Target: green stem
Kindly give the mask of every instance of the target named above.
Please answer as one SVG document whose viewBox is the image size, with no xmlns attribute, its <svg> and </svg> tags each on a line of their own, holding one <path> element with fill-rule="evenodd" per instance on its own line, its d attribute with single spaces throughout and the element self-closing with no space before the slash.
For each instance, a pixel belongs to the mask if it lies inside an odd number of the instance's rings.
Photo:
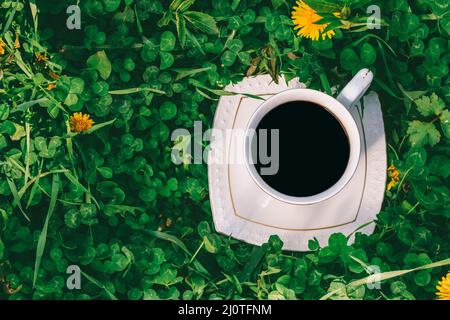
<svg viewBox="0 0 450 320">
<path fill-rule="evenodd" d="M 25 124 L 26 136 L 26 151 L 25 160 L 26 168 L 25 166 L 24 185 L 26 185 L 27 184 L 30 174 L 29 175 L 30 161 L 30 132 L 31 130 L 29 122 L 26 122 Z"/>
<path fill-rule="evenodd" d="M 193 260 L 194 262 L 194 260 L 204 245 L 205 243 L 204 239 L 201 244 L 198 248 L 194 254 L 191 258 L 189 263 L 192 263 Z"/>
<path fill-rule="evenodd" d="M 409 210 L 408 211 L 405 215 L 409 215 L 411 212 L 415 210 L 420 203 L 421 202 L 418 202 Z"/>
<path fill-rule="evenodd" d="M 325 91 L 328 95 L 332 95 L 332 93 L 330 85 L 327 77 L 325 73 L 326 72 L 324 72 L 319 75 L 323 87 Z"/>
<path fill-rule="evenodd" d="M 398 198 L 399 193 L 404 182 L 409 173 L 413 168 L 412 167 L 408 169 L 405 173 L 400 181 L 400 182 L 397 188 L 396 197 Z"/>
<path fill-rule="evenodd" d="M 69 170 L 65 169 L 59 169 L 55 170 L 43 173 L 35 177 L 28 182 L 26 186 L 25 184 L 19 191 L 18 194 L 19 194 L 21 198 L 26 191 L 38 178 L 39 176 L 39 179 L 51 174 L 62 173 L 69 172 Z"/>
<path fill-rule="evenodd" d="M 399 158 L 398 154 L 394 148 L 391 144 L 388 144 L 388 146 L 393 152 L 396 158 L 399 159 Z"/>
</svg>

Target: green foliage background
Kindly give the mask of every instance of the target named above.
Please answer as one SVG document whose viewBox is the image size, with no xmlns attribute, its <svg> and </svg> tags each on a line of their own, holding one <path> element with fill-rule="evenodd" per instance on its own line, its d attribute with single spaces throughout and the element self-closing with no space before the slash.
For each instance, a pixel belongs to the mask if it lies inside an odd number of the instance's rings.
<svg viewBox="0 0 450 320">
<path fill-rule="evenodd" d="M 367 276 L 367 265 L 378 265 L 382 271 L 411 269 L 450 258 L 449 197 L 449 124 L 450 78 L 448 74 L 450 21 L 449 5 L 447 0 L 332 1 L 334 12 L 349 6 L 347 29 L 339 29 L 332 40 L 314 42 L 296 37 L 290 17 L 293 2 L 282 0 L 165 1 L 161 0 L 81 0 L 82 29 L 69 31 L 66 27 L 66 8 L 76 1 L 6 1 L 0 4 L 0 28 L 6 51 L 0 62 L 0 299 L 295 299 L 317 299 L 336 289 L 344 289 L 332 297 L 359 299 L 434 299 L 436 282 L 448 271 L 448 266 L 418 270 L 384 281 L 380 290 L 368 290 L 365 286 L 345 287 L 350 281 Z M 210 127 L 218 99 L 227 83 L 240 81 L 245 75 L 263 73 L 298 77 L 310 87 L 331 93 L 333 86 L 342 87 L 360 67 L 370 67 L 377 76 L 372 88 L 380 94 L 385 118 L 390 160 L 400 171 L 400 181 L 386 195 L 383 209 L 378 216 L 376 232 L 370 236 L 358 234 L 352 246 L 342 234 L 332 235 L 327 246 L 321 249 L 312 238 L 309 253 L 283 252 L 280 240 L 273 236 L 263 247 L 256 247 L 216 234 L 213 228 L 208 197 L 206 165 L 174 166 L 170 159 L 172 147 L 179 148 L 184 141 L 170 141 L 170 132 L 177 127 L 192 128 L 194 120 L 201 120 L 205 128 Z M 89 113 L 97 124 L 88 134 L 71 134 L 67 126 L 68 116 L 78 111 Z M 82 289 L 71 291 L 66 288 L 66 267 L 72 264 L 79 265 L 83 273 Z M 382 29 L 366 30 L 367 7 L 372 3 L 381 7 Z M 325 1 L 310 0 L 310 4 L 335 26 Z M 37 62 L 37 52 L 46 55 L 47 61 Z M 22 47 L 14 49 L 16 33 Z M 56 83 L 56 89 L 46 90 L 49 83 Z M 52 73 L 62 76 L 56 81 L 51 77 Z"/>
</svg>

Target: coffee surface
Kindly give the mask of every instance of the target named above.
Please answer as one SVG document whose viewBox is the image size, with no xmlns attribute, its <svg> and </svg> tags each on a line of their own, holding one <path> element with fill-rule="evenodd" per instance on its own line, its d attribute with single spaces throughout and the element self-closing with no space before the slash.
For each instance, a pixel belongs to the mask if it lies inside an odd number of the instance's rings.
<svg viewBox="0 0 450 320">
<path fill-rule="evenodd" d="M 335 184 L 342 176 L 347 166 L 350 152 L 350 146 L 346 133 L 338 120 L 322 106 L 307 101 L 296 101 L 283 104 L 273 109 L 264 116 L 257 127 L 257 133 L 261 129 L 279 129 L 279 165 L 278 172 L 273 175 L 261 175 L 260 169 L 269 165 L 262 165 L 259 155 L 254 165 L 258 173 L 265 182 L 274 189 L 286 195 L 297 197 L 303 197 L 315 195 L 326 190 Z M 271 144 L 270 133 L 268 136 L 268 153 L 270 156 Z M 257 144 L 258 155 L 261 144 Z M 253 139 L 252 144 L 256 143 L 257 139 Z"/>
</svg>

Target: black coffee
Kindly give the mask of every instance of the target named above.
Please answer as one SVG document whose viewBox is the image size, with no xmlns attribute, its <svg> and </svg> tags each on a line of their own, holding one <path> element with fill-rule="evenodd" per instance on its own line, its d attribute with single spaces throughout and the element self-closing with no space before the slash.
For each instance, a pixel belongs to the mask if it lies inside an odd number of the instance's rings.
<svg viewBox="0 0 450 320">
<path fill-rule="evenodd" d="M 323 192 L 335 184 L 342 176 L 348 164 L 350 148 L 347 136 L 339 121 L 329 112 L 319 105 L 304 101 L 295 101 L 278 106 L 266 114 L 257 126 L 257 133 L 262 129 L 279 129 L 279 164 L 278 173 L 271 175 L 262 175 L 260 169 L 270 166 L 262 163 L 259 155 L 255 165 L 257 171 L 265 182 L 274 189 L 286 195 L 298 197 L 311 196 Z M 267 136 L 269 155 L 271 148 L 269 132 Z M 253 145 L 257 139 L 252 139 Z M 257 148 L 259 153 L 260 143 Z"/>
</svg>

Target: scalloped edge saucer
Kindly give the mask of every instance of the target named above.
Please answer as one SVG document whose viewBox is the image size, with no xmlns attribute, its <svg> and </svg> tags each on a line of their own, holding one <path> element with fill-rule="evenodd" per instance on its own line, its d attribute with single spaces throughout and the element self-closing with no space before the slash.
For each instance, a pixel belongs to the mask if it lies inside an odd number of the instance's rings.
<svg viewBox="0 0 450 320">
<path fill-rule="evenodd" d="M 362 139 L 360 162 L 353 178 L 342 191 L 325 202 L 311 205 L 293 207 L 289 204 L 280 202 L 269 195 L 261 193 L 257 186 L 243 168 L 244 164 L 235 164 L 219 163 L 218 157 L 227 157 L 234 152 L 231 148 L 232 137 L 225 135 L 225 143 L 211 144 L 212 148 L 208 156 L 208 177 L 210 202 L 216 231 L 251 244 L 260 245 L 266 242 L 271 235 L 277 234 L 284 243 L 283 250 L 308 251 L 308 241 L 314 238 L 318 240 L 321 246 L 325 246 L 331 234 L 340 232 L 350 237 L 349 242 L 353 243 L 355 230 L 369 235 L 374 231 L 375 225 L 374 221 L 382 205 L 385 191 L 387 162 L 385 133 L 380 102 L 375 92 L 371 92 L 364 97 L 364 111 L 358 103 L 350 111 L 357 123 Z M 281 77 L 277 85 L 268 74 L 244 78 L 240 83 L 227 86 L 226 90 L 241 94 L 232 96 L 221 96 L 214 118 L 213 129 L 223 131 L 233 128 L 244 128 L 250 117 L 263 101 L 242 94 L 261 95 L 265 98 L 291 88 L 306 88 L 295 78 L 288 83 Z"/>
</svg>

